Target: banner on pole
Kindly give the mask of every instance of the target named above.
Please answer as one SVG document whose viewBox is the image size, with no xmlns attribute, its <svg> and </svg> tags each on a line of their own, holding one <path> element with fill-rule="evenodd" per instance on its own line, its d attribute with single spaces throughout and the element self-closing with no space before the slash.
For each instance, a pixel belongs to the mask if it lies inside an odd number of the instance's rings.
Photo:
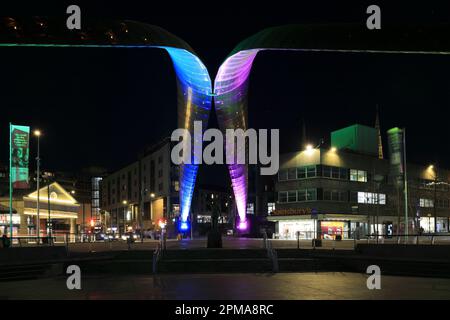
<svg viewBox="0 0 450 320">
<path fill-rule="evenodd" d="M 404 154 L 403 152 L 404 148 L 403 144 L 404 138 L 403 140 L 404 131 L 396 127 L 391 129 L 387 131 L 388 137 L 388 141 L 390 157 L 390 171 L 392 176 L 393 176 L 397 186 L 403 186 L 404 168 Z"/>
<path fill-rule="evenodd" d="M 11 142 L 10 140 L 11 154 L 11 177 L 13 188 L 18 189 L 25 189 L 29 188 L 29 141 L 30 127 L 26 126 L 11 125 L 10 130 Z"/>
</svg>

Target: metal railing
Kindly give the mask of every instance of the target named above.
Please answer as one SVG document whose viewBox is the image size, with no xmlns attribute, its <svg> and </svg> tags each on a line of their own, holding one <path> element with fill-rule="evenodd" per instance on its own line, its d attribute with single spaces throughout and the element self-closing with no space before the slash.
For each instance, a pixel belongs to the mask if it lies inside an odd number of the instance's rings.
<svg viewBox="0 0 450 320">
<path fill-rule="evenodd" d="M 158 270 L 158 264 L 161 257 L 162 249 L 161 243 L 159 243 L 157 248 L 156 249 L 153 253 L 152 264 L 152 270 L 153 274 L 156 274 Z"/>
<path fill-rule="evenodd" d="M 269 239 L 268 240 L 267 234 L 264 230 L 263 235 L 263 247 L 266 249 L 267 255 L 269 259 L 272 263 L 272 270 L 275 274 L 276 273 L 279 271 L 279 267 L 277 253 L 275 249 L 273 248 L 272 243 Z"/>
</svg>

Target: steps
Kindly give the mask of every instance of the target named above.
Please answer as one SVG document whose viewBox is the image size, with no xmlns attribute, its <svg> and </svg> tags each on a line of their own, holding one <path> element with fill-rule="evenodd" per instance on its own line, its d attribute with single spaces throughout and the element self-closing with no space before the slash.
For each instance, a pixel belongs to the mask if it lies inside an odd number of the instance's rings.
<svg viewBox="0 0 450 320">
<path fill-rule="evenodd" d="M 27 264 L 25 265 L 6 265 L 0 266 L 0 282 L 13 281 L 38 279 L 62 273 L 62 265 L 56 264 Z"/>
<path fill-rule="evenodd" d="M 266 251 L 258 249 L 252 250 L 226 249 L 202 249 L 198 250 L 167 250 L 162 257 L 158 266 L 158 272 L 165 273 L 231 273 L 235 272 L 246 273 L 272 272 L 272 263 L 267 257 Z"/>
</svg>

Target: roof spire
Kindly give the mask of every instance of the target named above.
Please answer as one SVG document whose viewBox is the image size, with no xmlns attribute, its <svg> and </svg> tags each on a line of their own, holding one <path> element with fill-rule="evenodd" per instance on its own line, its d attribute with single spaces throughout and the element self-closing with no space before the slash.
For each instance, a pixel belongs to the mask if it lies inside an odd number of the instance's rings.
<svg viewBox="0 0 450 320">
<path fill-rule="evenodd" d="M 377 134 L 378 152 L 378 158 L 380 159 L 384 159 L 383 152 L 382 140 L 381 133 L 379 117 L 379 108 L 377 103 L 376 108 L 376 113 L 375 126 L 376 131 L 377 129 Z"/>
</svg>

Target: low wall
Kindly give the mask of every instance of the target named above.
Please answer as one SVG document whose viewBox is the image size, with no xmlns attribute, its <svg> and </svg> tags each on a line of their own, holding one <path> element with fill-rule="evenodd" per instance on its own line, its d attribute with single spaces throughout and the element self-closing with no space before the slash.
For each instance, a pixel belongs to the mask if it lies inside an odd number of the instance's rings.
<svg viewBox="0 0 450 320">
<path fill-rule="evenodd" d="M 450 260 L 450 245 L 414 245 L 384 244 L 380 245 L 372 244 L 357 244 L 355 251 L 359 254 L 366 256 L 392 258 L 399 258 L 423 260 L 427 259 L 444 260 Z"/>
<path fill-rule="evenodd" d="M 32 263 L 42 261 L 49 261 L 62 259 L 67 256 L 66 249 L 64 246 L 55 246 L 51 247 L 44 246 L 40 247 L 14 247 L 6 249 L 0 249 L 0 265 L 13 264 L 21 264 Z"/>
</svg>

